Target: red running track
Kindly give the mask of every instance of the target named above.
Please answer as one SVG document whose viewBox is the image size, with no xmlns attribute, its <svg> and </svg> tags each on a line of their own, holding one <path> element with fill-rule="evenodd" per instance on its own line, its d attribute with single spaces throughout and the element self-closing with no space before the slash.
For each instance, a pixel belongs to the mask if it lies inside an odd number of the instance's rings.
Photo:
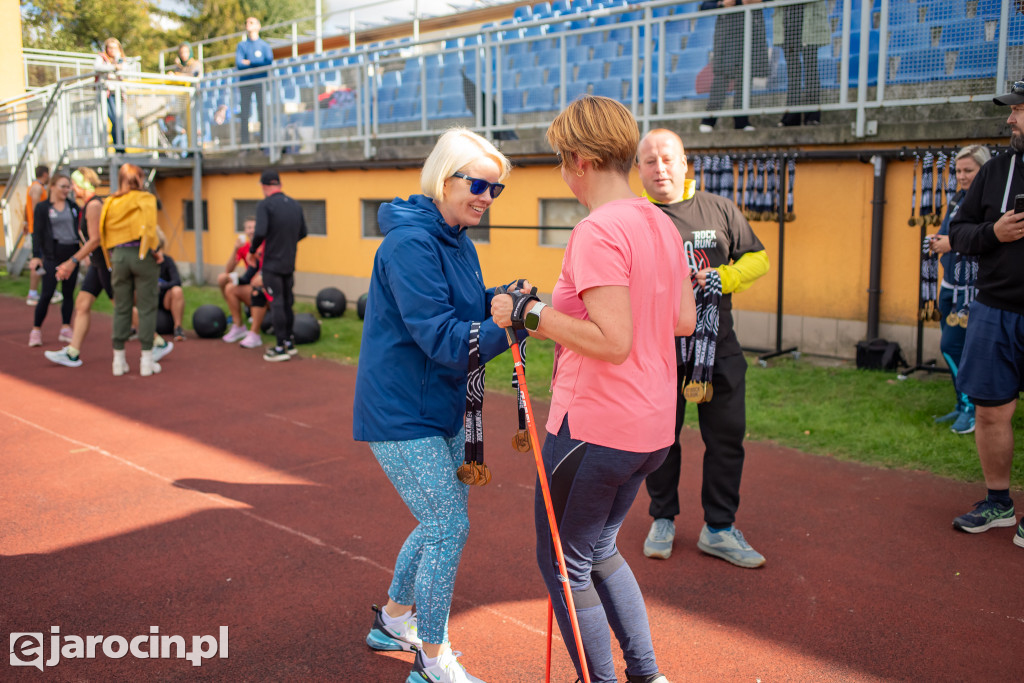
<svg viewBox="0 0 1024 683">
<path fill-rule="evenodd" d="M 0 662 L 0 680 L 164 680 L 401 682 L 409 670 L 410 656 L 371 653 L 363 641 L 372 619 L 370 603 L 384 601 L 393 561 L 413 521 L 364 444 L 352 442 L 350 421 L 354 368 L 303 357 L 282 365 L 263 362 L 257 353 L 213 340 L 188 339 L 164 361 L 164 373 L 144 380 L 137 375 L 137 345 L 128 345 L 133 374 L 115 379 L 110 373 L 109 318 L 97 315 L 78 370 L 54 366 L 26 345 L 31 312 L 19 299 L 0 296 L 0 618 L 6 631 L 81 636 L 148 635 L 217 636 L 221 626 L 229 627 L 228 657 L 207 659 L 198 667 L 183 659 L 96 658 L 60 660 L 39 670 Z M 758 443 L 749 444 L 739 526 L 769 561 L 761 570 L 742 570 L 697 551 L 700 436 L 686 430 L 683 499 L 675 552 L 667 562 L 643 558 L 640 549 L 649 524 L 643 491 L 620 534 L 620 545 L 645 593 L 660 667 L 672 681 L 952 681 L 1013 679 L 1024 637 L 1023 549 L 1012 545 L 1013 528 L 972 536 L 952 531 L 950 520 L 982 495 L 982 488 L 915 472 L 881 470 Z M 489 394 L 485 403 L 487 457 L 495 480 L 471 493 L 472 529 L 461 568 L 451 618 L 451 637 L 469 671 L 493 683 L 543 680 L 546 602 L 533 557 L 533 458 L 510 449 L 517 418 L 512 397 Z M 556 640 L 555 682 L 574 680 L 561 640 Z M 44 327 L 45 349 L 56 349 L 57 311 Z"/>
</svg>

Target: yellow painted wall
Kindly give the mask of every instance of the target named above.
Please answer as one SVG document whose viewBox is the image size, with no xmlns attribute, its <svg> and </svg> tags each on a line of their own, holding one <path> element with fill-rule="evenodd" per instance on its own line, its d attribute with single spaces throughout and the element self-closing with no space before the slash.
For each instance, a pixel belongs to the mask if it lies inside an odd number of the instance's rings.
<svg viewBox="0 0 1024 683">
<path fill-rule="evenodd" d="M 795 220 L 785 225 L 784 313 L 791 315 L 865 321 L 867 314 L 872 209 L 873 165 L 856 160 L 830 161 L 805 160 L 797 164 L 795 188 Z M 379 240 L 361 238 L 361 198 L 384 199 L 420 192 L 418 169 L 281 172 L 284 191 L 297 199 L 326 200 L 328 235 L 310 237 L 299 246 L 297 267 L 300 272 L 368 278 Z M 896 161 L 888 163 L 882 265 L 881 321 L 914 325 L 917 313 L 920 236 L 919 227 L 908 227 L 912 162 Z M 527 276 L 544 292 L 550 292 L 559 274 L 563 249 L 541 246 L 534 231 L 492 229 L 490 242 L 477 245 L 486 283 L 500 283 Z M 540 212 L 539 198 L 572 198 L 555 166 L 516 167 L 507 182 L 507 189 L 491 207 L 491 225 L 538 225 Z M 258 175 L 207 175 L 203 182 L 211 229 L 203 243 L 205 263 L 218 265 L 226 261 L 234 243 L 234 199 L 261 199 Z M 161 180 L 157 188 L 164 205 L 161 222 L 169 236 L 170 252 L 182 261 L 194 261 L 194 233 L 183 231 L 182 200 L 191 198 L 191 178 Z M 776 222 L 753 222 L 753 229 L 765 246 L 773 268 L 752 288 L 733 297 L 736 309 L 774 313 L 776 309 L 779 230 Z M 642 189 L 635 172 L 630 182 L 637 192 Z M 352 299 L 361 292 L 348 292 Z"/>
<path fill-rule="evenodd" d="M 24 69 L 22 55 L 22 46 L 20 8 L 20 3 L 15 0 L 0 0 L 0 42 L 5 48 L 5 68 L 0 71 L 0 100 L 6 99 L 20 95 L 25 91 L 24 82 Z"/>
</svg>

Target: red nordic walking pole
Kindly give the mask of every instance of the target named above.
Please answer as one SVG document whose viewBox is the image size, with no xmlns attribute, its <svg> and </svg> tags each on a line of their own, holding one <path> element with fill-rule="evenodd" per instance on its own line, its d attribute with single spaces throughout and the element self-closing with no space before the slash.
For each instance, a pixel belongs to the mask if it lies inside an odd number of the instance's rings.
<svg viewBox="0 0 1024 683">
<path fill-rule="evenodd" d="M 530 400 L 527 388 L 524 366 L 517 341 L 511 328 L 506 328 L 506 333 L 513 356 L 519 387 L 522 392 L 526 411 L 526 417 L 541 488 L 562 584 L 579 659 L 583 683 L 590 683 L 590 679 L 566 566 L 556 522 L 549 488 L 540 448 Z M 549 596 L 548 609 L 548 649 L 546 683 L 550 682 L 552 624 L 553 607 Z"/>
</svg>

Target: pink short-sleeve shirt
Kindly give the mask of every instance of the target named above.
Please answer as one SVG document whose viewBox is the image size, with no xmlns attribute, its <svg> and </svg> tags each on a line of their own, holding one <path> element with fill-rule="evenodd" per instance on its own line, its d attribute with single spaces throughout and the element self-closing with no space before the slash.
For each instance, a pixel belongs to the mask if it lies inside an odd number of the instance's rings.
<svg viewBox="0 0 1024 683">
<path fill-rule="evenodd" d="M 567 413 L 572 438 L 620 450 L 650 452 L 669 446 L 674 442 L 676 365 L 674 331 L 678 321 L 682 291 L 687 275 L 680 234 L 666 214 L 644 198 L 611 201 L 599 207 L 574 228 L 564 255 L 561 273 L 552 295 L 554 309 L 580 319 L 589 319 L 581 295 L 589 288 L 604 286 L 625 286 L 629 288 L 633 329 L 633 346 L 625 363 L 618 365 L 582 356 L 561 346 L 557 347 L 552 389 L 552 402 L 546 427 L 548 433 L 556 433 Z"/>
</svg>

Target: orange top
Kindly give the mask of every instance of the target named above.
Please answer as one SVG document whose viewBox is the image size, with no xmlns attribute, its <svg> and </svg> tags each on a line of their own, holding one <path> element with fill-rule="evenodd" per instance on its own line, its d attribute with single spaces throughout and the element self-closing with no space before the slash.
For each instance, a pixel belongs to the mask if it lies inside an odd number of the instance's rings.
<svg viewBox="0 0 1024 683">
<path fill-rule="evenodd" d="M 31 194 L 32 186 L 27 189 L 25 206 L 27 226 L 28 233 L 32 235 L 34 226 L 34 203 Z M 39 201 L 45 201 L 48 197 L 47 187 L 37 179 L 32 181 L 32 185 L 39 184 L 41 189 Z"/>
</svg>

